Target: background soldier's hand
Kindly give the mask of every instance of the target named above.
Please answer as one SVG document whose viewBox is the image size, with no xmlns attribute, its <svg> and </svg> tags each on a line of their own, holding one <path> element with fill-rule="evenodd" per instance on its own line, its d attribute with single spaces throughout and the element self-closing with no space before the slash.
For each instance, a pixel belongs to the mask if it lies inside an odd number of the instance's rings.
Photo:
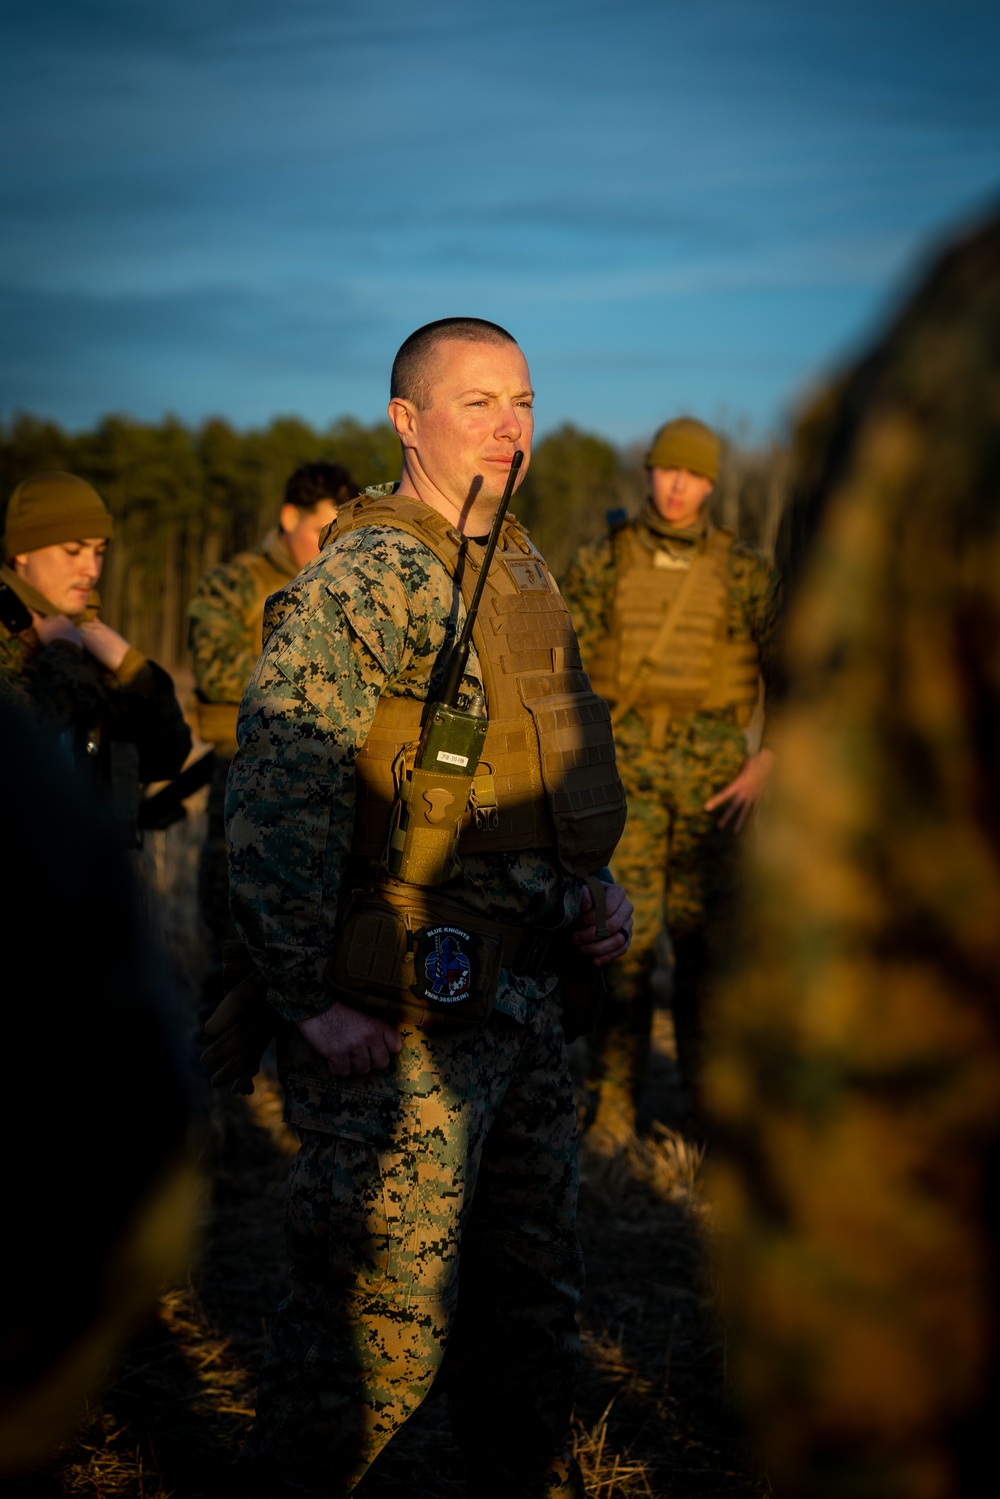
<svg viewBox="0 0 1000 1499">
<path fill-rule="evenodd" d="M 82 624 L 79 628 L 83 646 L 92 656 L 111 671 L 116 671 L 122 663 L 130 648 L 128 641 L 103 621 L 95 619 Z"/>
<path fill-rule="evenodd" d="M 724 827 L 733 821 L 733 831 L 738 833 L 761 798 L 770 778 L 774 761 L 773 751 L 764 747 L 756 755 L 748 757 L 738 775 L 726 786 L 705 803 L 705 810 L 711 812 L 729 803 L 719 820 L 719 826 Z"/>
<path fill-rule="evenodd" d="M 63 640 L 82 649 L 84 643 L 80 630 L 64 615 L 55 615 L 43 616 L 32 610 L 33 625 L 37 636 L 43 647 L 57 640 Z"/>
<path fill-rule="evenodd" d="M 633 906 L 622 887 L 616 884 L 606 885 L 606 919 L 609 936 L 601 940 L 596 940 L 596 924 L 593 899 L 589 889 L 585 886 L 582 893 L 581 912 L 576 922 L 572 940 L 581 953 L 589 958 L 595 967 L 601 967 L 622 955 L 631 941 Z"/>
<path fill-rule="evenodd" d="M 353 1074 L 366 1074 L 373 1070 L 384 1070 L 389 1066 L 390 1056 L 399 1053 L 402 1044 L 396 1028 L 388 1022 L 359 1012 L 336 1001 L 329 1009 L 318 1016 L 297 1022 L 300 1032 L 314 1049 L 325 1058 L 332 1072 L 339 1077 L 347 1077 Z"/>
</svg>

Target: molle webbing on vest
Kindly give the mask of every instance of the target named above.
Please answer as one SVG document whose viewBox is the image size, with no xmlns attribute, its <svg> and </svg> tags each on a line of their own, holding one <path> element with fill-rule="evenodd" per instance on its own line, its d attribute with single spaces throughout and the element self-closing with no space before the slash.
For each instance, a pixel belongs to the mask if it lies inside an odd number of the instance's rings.
<svg viewBox="0 0 1000 1499">
<path fill-rule="evenodd" d="M 611 628 L 596 656 L 591 674 L 594 689 L 614 706 L 617 721 L 631 708 L 654 716 L 663 710 L 679 713 L 734 707 L 739 717 L 748 720 L 757 699 L 759 673 L 757 651 L 752 641 L 728 639 L 730 533 L 712 529 L 689 561 L 653 545 L 632 526 L 615 538 L 619 556 Z"/>
<path fill-rule="evenodd" d="M 572 619 L 544 564 L 516 519 L 506 520 L 473 635 L 485 691 L 489 724 L 481 761 L 459 844 L 459 854 L 555 847 L 565 868 L 586 875 L 607 863 L 624 825 L 624 796 L 616 768 L 608 707 L 594 694 L 582 668 Z M 377 858 L 384 848 L 397 775 L 412 765 L 425 705 L 422 700 L 382 694 L 367 741 L 356 756 L 357 799 L 353 852 Z M 390 496 L 360 500 L 342 509 L 330 539 L 363 526 L 387 526 L 418 538 L 458 582 L 467 607 L 483 557 L 483 549 L 422 503 Z"/>
</svg>

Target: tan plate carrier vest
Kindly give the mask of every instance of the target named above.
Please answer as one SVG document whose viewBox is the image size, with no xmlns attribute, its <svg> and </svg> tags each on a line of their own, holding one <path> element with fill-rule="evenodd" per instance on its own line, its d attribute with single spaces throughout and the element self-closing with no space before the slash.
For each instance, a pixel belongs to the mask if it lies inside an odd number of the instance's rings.
<svg viewBox="0 0 1000 1499">
<path fill-rule="evenodd" d="M 729 639 L 729 558 L 732 534 L 712 527 L 688 566 L 674 561 L 671 554 L 646 538 L 637 526 L 629 525 L 613 536 L 618 562 L 610 632 L 597 649 L 591 671 L 592 687 L 613 706 L 613 722 L 618 723 L 633 708 L 651 723 L 662 748 L 664 728 L 672 715 L 733 707 L 741 728 L 749 722 L 758 698 L 759 660 L 754 641 Z"/>
<path fill-rule="evenodd" d="M 232 565 L 241 565 L 251 573 L 255 586 L 254 594 L 243 615 L 244 627 L 251 632 L 256 628 L 258 653 L 262 647 L 263 612 L 268 597 L 290 581 L 290 575 L 277 567 L 261 552 L 238 553 L 232 560 Z M 197 706 L 199 736 L 203 741 L 219 746 L 235 746 L 239 704 L 223 702 L 199 702 Z"/>
<path fill-rule="evenodd" d="M 590 877 L 608 863 L 625 825 L 625 795 L 616 769 L 614 744 L 607 705 L 592 689 L 583 668 L 571 616 L 540 555 L 516 520 L 508 517 L 489 574 L 473 636 L 482 675 L 489 725 L 469 810 L 465 814 L 457 852 L 462 854 L 554 848 L 564 870 Z M 396 789 L 392 767 L 403 752 L 409 769 L 420 737 L 425 701 L 409 697 L 382 695 L 368 736 L 355 761 L 357 795 L 353 853 L 376 858 L 384 852 Z M 362 497 L 342 509 L 326 540 L 363 527 L 389 527 L 414 537 L 429 549 L 458 582 L 467 608 L 485 552 L 422 502 L 392 496 Z"/>
</svg>

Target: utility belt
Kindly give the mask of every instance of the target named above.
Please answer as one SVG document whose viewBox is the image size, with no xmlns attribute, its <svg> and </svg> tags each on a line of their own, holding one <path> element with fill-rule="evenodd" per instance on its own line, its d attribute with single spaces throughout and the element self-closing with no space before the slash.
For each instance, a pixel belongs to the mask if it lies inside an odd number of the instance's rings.
<svg viewBox="0 0 1000 1499">
<path fill-rule="evenodd" d="M 527 931 L 522 927 L 473 914 L 438 891 L 384 880 L 374 889 L 360 890 L 349 896 L 325 975 L 330 996 L 350 1006 L 395 1022 L 404 1021 L 433 1031 L 482 1024 L 492 1012 L 501 969 L 507 968 L 528 978 L 561 971 L 571 947 L 566 927 Z"/>
<path fill-rule="evenodd" d="M 388 884 L 349 895 L 325 976 L 331 999 L 391 1022 L 411 1024 L 438 1033 L 472 1029 L 484 1023 L 492 1012 L 502 967 L 527 978 L 555 972 L 559 978 L 564 1030 L 568 1042 L 594 1027 L 606 992 L 604 975 L 577 952 L 567 927 L 529 930 L 468 913 L 438 893 Z M 264 1052 L 280 1023 L 266 996 L 266 985 L 242 943 L 225 944 L 225 997 L 204 1027 L 211 1044 L 203 1055 L 215 1086 L 229 1086 L 234 1093 L 250 1093 Z"/>
</svg>

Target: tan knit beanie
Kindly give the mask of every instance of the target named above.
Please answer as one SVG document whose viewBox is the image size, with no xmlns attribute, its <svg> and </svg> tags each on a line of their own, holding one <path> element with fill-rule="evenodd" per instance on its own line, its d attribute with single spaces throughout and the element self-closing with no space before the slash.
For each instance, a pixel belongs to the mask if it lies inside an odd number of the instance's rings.
<svg viewBox="0 0 1000 1499">
<path fill-rule="evenodd" d="M 110 538 L 113 532 L 112 516 L 97 491 L 86 481 L 69 473 L 50 471 L 35 475 L 21 482 L 12 493 L 7 507 L 3 543 L 4 560 L 56 544 L 92 538 Z"/>
<path fill-rule="evenodd" d="M 720 440 L 708 426 L 694 418 L 682 417 L 667 423 L 658 430 L 645 460 L 646 468 L 684 469 L 707 478 L 714 483 L 718 476 L 721 446 Z"/>
</svg>

